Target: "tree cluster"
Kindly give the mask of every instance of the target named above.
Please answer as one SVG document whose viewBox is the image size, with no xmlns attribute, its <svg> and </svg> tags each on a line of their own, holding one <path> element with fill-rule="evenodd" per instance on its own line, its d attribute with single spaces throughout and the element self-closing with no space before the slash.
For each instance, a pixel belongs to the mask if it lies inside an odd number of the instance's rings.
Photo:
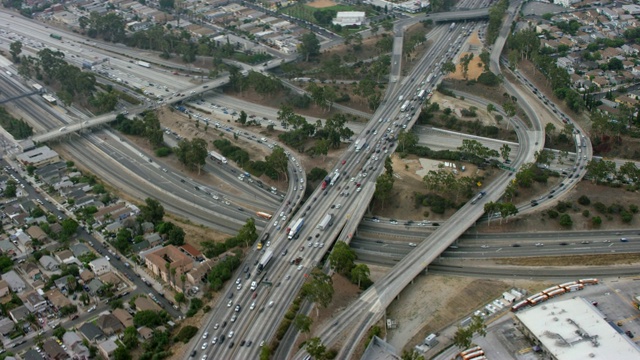
<svg viewBox="0 0 640 360">
<path fill-rule="evenodd" d="M 198 170 L 198 174 L 200 174 L 202 167 L 205 165 L 207 156 L 208 156 L 207 143 L 204 139 L 195 137 L 193 140 L 183 139 L 179 142 L 177 147 L 173 151 L 176 155 L 179 161 L 191 171 Z"/>
<path fill-rule="evenodd" d="M 454 198 L 454 202 L 458 202 L 458 198 L 462 196 L 464 198 L 469 198 L 473 195 L 473 191 L 479 179 L 463 176 L 457 177 L 450 171 L 446 169 L 440 169 L 436 171 L 431 170 L 422 178 L 428 190 L 436 192 Z"/>
<path fill-rule="evenodd" d="M 458 327 L 458 328 L 454 335 L 453 340 L 454 345 L 461 349 L 466 349 L 471 347 L 472 343 L 472 339 L 474 335 L 486 336 L 486 326 L 482 317 L 477 315 L 473 315 L 471 321 L 471 322 L 468 326 L 464 327 Z"/>
<path fill-rule="evenodd" d="M 332 251 L 329 256 L 329 261 L 332 269 L 342 275 L 348 278 L 360 288 L 365 289 L 372 284 L 372 283 L 369 277 L 370 271 L 366 264 L 360 264 L 356 265 L 355 261 L 357 257 L 354 251 L 350 248 L 348 244 L 342 241 L 337 241 Z"/>
<path fill-rule="evenodd" d="M 549 172 L 540 168 L 534 163 L 529 163 L 521 166 L 516 174 L 515 183 L 519 186 L 525 188 L 530 188 L 534 182 L 542 183 L 546 183 L 549 176 Z"/>
<path fill-rule="evenodd" d="M 314 124 L 310 124 L 303 116 L 296 114 L 290 106 L 283 104 L 278 112 L 278 119 L 287 127 L 293 127 L 287 132 L 279 135 L 279 139 L 288 145 L 302 152 L 305 151 L 306 142 L 313 136 L 316 140 L 314 146 L 307 150 L 313 155 L 327 155 L 330 147 L 338 149 L 341 145 L 341 141 L 348 139 L 353 135 L 353 131 L 349 128 L 345 126 L 347 122 L 347 118 L 342 114 L 335 114 L 326 119 L 324 127 L 319 120 Z M 320 89 L 327 89 L 331 87 L 316 87 Z"/>
<path fill-rule="evenodd" d="M 492 6 L 489 10 L 489 23 L 487 27 L 486 39 L 488 44 L 493 44 L 497 38 L 501 27 L 503 18 L 509 5 L 509 0 L 500 0 Z"/>
<path fill-rule="evenodd" d="M 127 117 L 122 114 L 117 115 L 116 120 L 113 125 L 115 129 L 129 135 L 139 136 L 145 138 L 153 148 L 158 148 L 164 146 L 163 131 L 156 113 L 151 111 L 147 111 L 142 114 L 142 119 L 129 120 Z"/>
<path fill-rule="evenodd" d="M 501 220 L 518 214 L 518 209 L 513 203 L 509 202 L 489 202 L 484 204 L 484 209 L 485 213 L 489 216 L 489 222 L 495 214 L 499 214 L 501 216 Z"/>
<path fill-rule="evenodd" d="M 213 291 L 218 291 L 222 289 L 224 282 L 230 279 L 236 269 L 241 265 L 241 261 L 238 255 L 232 256 L 227 256 L 216 263 L 208 274 L 207 277 L 207 281 L 209 282 L 210 286 Z"/>
</svg>

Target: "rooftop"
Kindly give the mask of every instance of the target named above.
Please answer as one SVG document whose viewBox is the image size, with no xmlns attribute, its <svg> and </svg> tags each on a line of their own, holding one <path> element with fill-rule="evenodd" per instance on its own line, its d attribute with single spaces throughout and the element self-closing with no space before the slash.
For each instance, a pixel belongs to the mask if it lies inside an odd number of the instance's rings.
<svg viewBox="0 0 640 360">
<path fill-rule="evenodd" d="M 519 319 L 555 358 L 559 360 L 576 360 L 589 358 L 604 359 L 631 359 L 640 357 L 640 349 L 626 336 L 617 332 L 606 320 L 600 312 L 585 299 L 580 297 L 572 299 L 544 304 L 523 311 L 516 314 Z"/>
</svg>

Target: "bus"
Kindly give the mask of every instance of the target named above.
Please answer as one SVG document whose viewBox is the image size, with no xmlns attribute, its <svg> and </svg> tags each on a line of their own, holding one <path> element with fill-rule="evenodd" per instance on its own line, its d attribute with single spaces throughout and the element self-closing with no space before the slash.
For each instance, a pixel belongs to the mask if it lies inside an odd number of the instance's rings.
<svg viewBox="0 0 640 360">
<path fill-rule="evenodd" d="M 58 40 L 62 40 L 62 37 L 59 35 L 51 33 L 50 36 L 50 37 Z"/>
<path fill-rule="evenodd" d="M 256 212 L 256 215 L 261 218 L 268 220 L 270 220 L 272 217 L 272 215 L 264 212 Z"/>
</svg>

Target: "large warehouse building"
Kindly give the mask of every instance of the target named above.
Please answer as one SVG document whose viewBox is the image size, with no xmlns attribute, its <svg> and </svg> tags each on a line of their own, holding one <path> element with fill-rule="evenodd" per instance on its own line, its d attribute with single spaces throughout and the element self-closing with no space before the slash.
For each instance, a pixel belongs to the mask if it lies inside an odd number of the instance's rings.
<svg viewBox="0 0 640 360">
<path fill-rule="evenodd" d="M 601 312 L 588 301 L 580 297 L 567 300 L 542 304 L 517 313 L 516 316 L 520 323 L 522 331 L 540 346 L 541 350 L 552 358 L 560 360 L 606 359 L 640 359 L 640 349 L 626 336 L 615 330 L 607 321 Z"/>
</svg>

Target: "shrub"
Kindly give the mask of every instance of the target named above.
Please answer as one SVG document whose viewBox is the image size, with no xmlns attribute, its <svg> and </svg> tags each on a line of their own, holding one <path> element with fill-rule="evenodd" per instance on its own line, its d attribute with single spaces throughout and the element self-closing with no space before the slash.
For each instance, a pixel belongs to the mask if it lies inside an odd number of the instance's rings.
<svg viewBox="0 0 640 360">
<path fill-rule="evenodd" d="M 633 204 L 629 206 L 630 211 L 635 214 L 638 213 L 639 209 L 637 205 Z"/>
<path fill-rule="evenodd" d="M 548 216 L 552 219 L 558 218 L 559 214 L 557 211 L 553 210 L 548 210 L 547 212 Z"/>
<path fill-rule="evenodd" d="M 598 227 L 601 225 L 602 221 L 602 219 L 598 216 L 594 217 L 591 220 L 593 226 Z"/>
<path fill-rule="evenodd" d="M 625 211 L 624 210 L 621 214 L 621 218 L 624 223 L 629 223 L 631 222 L 633 218 L 633 214 L 629 212 Z"/>
<path fill-rule="evenodd" d="M 587 218 L 591 215 L 590 214 L 589 210 L 584 210 L 582 213 L 583 216 Z"/>
<path fill-rule="evenodd" d="M 613 204 L 608 207 L 607 212 L 610 214 L 617 214 L 621 213 L 625 211 L 623 206 L 619 204 Z"/>
<path fill-rule="evenodd" d="M 586 195 L 582 195 L 578 200 L 578 203 L 581 205 L 586 206 L 590 204 L 590 200 Z M 595 204 L 594 205 L 595 207 Z"/>
<path fill-rule="evenodd" d="M 178 341 L 182 341 L 180 342 L 187 343 L 198 331 L 198 327 L 188 325 L 182 328 L 181 328 L 175 338 Z"/>
<path fill-rule="evenodd" d="M 605 214 L 607 210 L 606 206 L 602 203 L 601 202 L 597 202 L 593 204 L 594 208 L 599 212 Z"/>
<path fill-rule="evenodd" d="M 566 202 L 561 201 L 556 205 L 555 209 L 560 213 L 563 213 L 567 211 L 571 204 Z"/>
<path fill-rule="evenodd" d="M 570 227 L 573 223 L 571 218 L 570 215 L 569 215 L 565 213 L 561 215 L 559 221 L 560 225 L 566 227 Z"/>
</svg>

